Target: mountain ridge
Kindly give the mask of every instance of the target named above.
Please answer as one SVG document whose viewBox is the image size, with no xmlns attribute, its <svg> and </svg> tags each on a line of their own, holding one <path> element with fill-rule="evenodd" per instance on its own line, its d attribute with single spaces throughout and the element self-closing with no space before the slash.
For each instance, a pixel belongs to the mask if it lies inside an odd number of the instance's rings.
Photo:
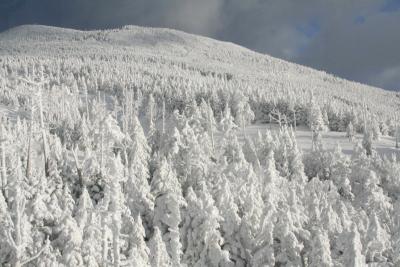
<svg viewBox="0 0 400 267">
<path fill-rule="evenodd" d="M 273 61 L 291 66 L 301 67 L 303 73 L 310 71 L 319 73 L 335 79 L 341 80 L 369 87 L 387 91 L 385 89 L 342 78 L 326 72 L 326 71 L 317 69 L 271 56 L 271 55 L 260 53 L 231 42 L 217 40 L 209 37 L 197 35 L 178 30 L 166 28 L 148 27 L 144 27 L 133 25 L 128 25 L 117 29 L 97 30 L 82 30 L 58 27 L 51 26 L 26 24 L 14 27 L 0 33 L 0 40 L 3 42 L 18 39 L 21 41 L 58 41 L 70 38 L 76 41 L 89 40 L 94 40 L 101 43 L 107 43 L 110 45 L 116 45 L 128 47 L 134 47 L 140 45 L 149 45 L 154 46 L 162 41 L 168 41 L 171 43 L 176 43 L 183 46 L 188 44 L 210 42 L 208 45 L 212 44 L 228 48 L 236 49 L 248 55 L 264 58 L 265 61 Z M 125 38 L 134 37 L 140 37 L 136 40 L 132 39 L 121 39 L 127 32 L 133 36 L 125 36 Z M 46 40 L 46 36 L 49 37 L 58 37 L 58 39 Z M 4 47 L 0 44 L 0 52 Z M 147 37 L 162 37 L 152 39 Z M 167 37 L 175 37 L 169 39 Z M 127 42 L 132 40 L 132 43 Z"/>
<path fill-rule="evenodd" d="M 305 92 L 312 91 L 316 97 L 323 96 L 323 102 L 327 102 L 334 98 L 352 102 L 360 106 L 364 103 L 372 109 L 378 109 L 381 113 L 389 106 L 393 111 L 399 104 L 396 98 L 396 93 L 379 88 L 344 79 L 315 69 L 256 52 L 229 42 L 220 41 L 205 37 L 165 28 L 154 28 L 135 26 L 125 26 L 119 29 L 86 31 L 38 25 L 22 25 L 0 33 L 0 56 L 19 56 L 53 58 L 83 58 L 110 57 L 107 61 L 117 66 L 123 59 L 134 62 L 144 61 L 152 68 L 161 65 L 168 69 L 170 64 L 176 67 L 176 72 L 191 70 L 199 72 L 201 76 L 230 77 L 254 90 L 271 90 L 285 94 L 288 90 L 296 94 L 310 94 Z M 90 64 L 101 64 L 97 61 Z M 189 73 L 188 79 L 192 79 Z"/>
</svg>

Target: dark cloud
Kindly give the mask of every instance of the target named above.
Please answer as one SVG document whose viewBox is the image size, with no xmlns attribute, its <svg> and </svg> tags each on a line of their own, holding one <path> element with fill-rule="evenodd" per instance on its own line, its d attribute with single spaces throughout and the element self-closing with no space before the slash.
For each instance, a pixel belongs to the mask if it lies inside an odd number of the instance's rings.
<svg viewBox="0 0 400 267">
<path fill-rule="evenodd" d="M 240 44 L 254 50 L 330 72 L 346 78 L 390 89 L 400 89 L 400 54 L 398 50 L 400 46 L 400 0 L 340 0 L 330 1 L 308 0 L 153 0 L 3 0 L 0 3 L 0 31 L 16 25 L 33 23 L 85 29 L 111 28 L 129 24 L 148 26 L 174 28 Z"/>
</svg>

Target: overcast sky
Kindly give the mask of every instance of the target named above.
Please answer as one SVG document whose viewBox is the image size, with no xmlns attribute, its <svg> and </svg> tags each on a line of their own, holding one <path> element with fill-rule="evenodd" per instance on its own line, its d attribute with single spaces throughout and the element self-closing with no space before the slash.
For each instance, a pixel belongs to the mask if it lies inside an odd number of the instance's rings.
<svg viewBox="0 0 400 267">
<path fill-rule="evenodd" d="M 0 31 L 22 24 L 40 24 L 85 29 L 100 29 L 117 27 L 128 24 L 174 28 L 219 39 L 236 43 L 257 51 L 332 73 L 345 78 L 394 90 L 400 89 L 400 0 L 0 0 Z"/>
</svg>

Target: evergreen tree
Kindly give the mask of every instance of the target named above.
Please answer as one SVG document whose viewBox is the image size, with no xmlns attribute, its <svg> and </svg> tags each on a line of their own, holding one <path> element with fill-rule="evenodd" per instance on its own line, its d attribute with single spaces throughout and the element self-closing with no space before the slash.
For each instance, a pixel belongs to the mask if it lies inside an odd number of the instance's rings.
<svg viewBox="0 0 400 267">
<path fill-rule="evenodd" d="M 267 204 L 265 208 L 263 216 L 262 225 L 257 234 L 255 240 L 255 242 L 251 260 L 250 262 L 252 266 L 275 266 L 274 243 L 274 229 L 275 215 L 276 209 L 268 198 Z"/>
<path fill-rule="evenodd" d="M 129 260 L 132 261 L 134 266 L 149 266 L 150 262 L 149 263 L 150 252 L 145 242 L 145 232 L 140 215 L 137 215 L 135 220 L 131 219 L 131 225 L 132 229 L 129 233 L 130 248 L 129 255 Z"/>
<path fill-rule="evenodd" d="M 167 252 L 165 244 L 162 238 L 160 230 L 156 227 L 155 226 L 153 236 L 149 243 L 150 255 L 150 262 L 152 267 L 161 267 L 172 266 L 170 257 L 169 256 Z"/>
<path fill-rule="evenodd" d="M 315 235 L 313 242 L 313 245 L 311 255 L 311 261 L 310 266 L 315 267 L 329 267 L 333 266 L 333 263 L 331 257 L 330 245 L 328 235 L 322 230 L 317 229 Z"/>
<path fill-rule="evenodd" d="M 346 133 L 346 137 L 350 139 L 349 140 L 351 143 L 354 139 L 355 133 L 353 125 L 351 121 L 350 121 L 348 125 L 347 124 Z"/>
<path fill-rule="evenodd" d="M 350 200 L 354 197 L 351 189 L 351 185 L 349 180 L 350 174 L 350 163 L 348 157 L 344 155 L 339 145 L 337 145 L 334 151 L 331 156 L 330 165 L 330 177 L 333 182 L 336 186 L 340 195 L 346 199 Z"/>
<path fill-rule="evenodd" d="M 161 232 L 173 265 L 178 266 L 180 265 L 181 255 L 182 253 L 179 232 L 179 225 L 181 222 L 181 213 L 180 209 L 186 205 L 186 204 L 182 195 L 181 188 L 175 174 L 172 170 L 166 159 L 163 159 L 155 173 L 152 182 L 152 192 L 155 197 L 154 224 Z"/>
<path fill-rule="evenodd" d="M 385 229 L 381 227 L 380 223 L 376 214 L 372 212 L 369 218 L 369 224 L 367 233 L 366 250 L 365 248 L 366 254 L 366 260 L 369 262 L 385 262 L 385 253 L 390 244 L 389 236 Z"/>
<path fill-rule="evenodd" d="M 76 212 L 74 217 L 80 229 L 83 230 L 83 229 L 90 220 L 90 218 L 93 208 L 93 203 L 85 186 L 81 195 L 78 201 L 78 204 Z"/>
<path fill-rule="evenodd" d="M 321 110 L 319 106 L 316 102 L 312 94 L 311 96 L 308 118 L 308 125 L 310 128 L 312 132 L 312 138 L 313 146 L 314 148 L 315 141 L 318 140 L 321 131 L 326 131 L 327 127 L 324 121 L 323 116 Z"/>
<path fill-rule="evenodd" d="M 150 191 L 149 179 L 150 177 L 149 170 L 150 148 L 147 143 L 143 130 L 137 116 L 134 116 L 133 121 L 133 127 L 131 135 L 132 141 L 132 145 L 128 151 L 128 175 L 125 188 L 126 201 L 132 215 L 133 216 L 140 214 L 145 218 L 146 229 L 149 229 L 153 214 L 154 206 L 154 198 Z"/>
<path fill-rule="evenodd" d="M 353 222 L 350 232 L 347 233 L 346 240 L 346 247 L 344 253 L 342 257 L 344 266 L 364 267 L 366 264 L 365 258 L 363 254 L 362 253 L 362 246 L 359 233 L 356 225 Z"/>
<path fill-rule="evenodd" d="M 200 267 L 205 266 L 223 266 L 229 263 L 229 252 L 222 249 L 223 240 L 218 229 L 221 227 L 219 223 L 222 218 L 214 205 L 214 201 L 203 183 L 197 197 L 192 188 L 188 188 L 188 193 L 186 199 L 188 204 L 187 211 L 187 216 L 182 231 L 183 237 L 185 240 L 183 262 L 190 266 L 196 266 Z"/>
<path fill-rule="evenodd" d="M 220 211 L 221 215 L 224 219 L 221 223 L 221 231 L 224 242 L 223 249 L 230 252 L 230 256 L 233 262 L 238 266 L 243 266 L 245 263 L 245 253 L 244 249 L 241 244 L 239 236 L 239 232 L 241 223 L 241 219 L 238 214 L 239 213 L 239 209 L 234 200 L 233 194 L 230 188 L 230 184 L 224 175 L 221 175 L 219 186 L 216 192 L 216 208 Z"/>
<path fill-rule="evenodd" d="M 365 127 L 364 132 L 362 143 L 363 148 L 365 149 L 367 155 L 370 156 L 371 156 L 374 149 L 373 146 L 373 133 L 370 127 Z"/>
</svg>

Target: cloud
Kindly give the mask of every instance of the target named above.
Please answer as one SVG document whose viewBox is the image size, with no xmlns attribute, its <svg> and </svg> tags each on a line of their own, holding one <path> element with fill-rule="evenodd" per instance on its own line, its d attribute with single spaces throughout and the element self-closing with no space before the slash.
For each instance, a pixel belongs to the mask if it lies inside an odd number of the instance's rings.
<svg viewBox="0 0 400 267">
<path fill-rule="evenodd" d="M 85 29 L 117 27 L 128 24 L 146 26 L 174 28 L 223 40 L 234 42 L 254 50 L 330 72 L 350 79 L 390 88 L 400 81 L 394 73 L 389 80 L 383 73 L 390 70 L 394 72 L 398 71 L 400 36 L 398 29 L 400 22 L 400 2 L 396 0 L 340 0 L 330 1 L 308 0 L 141 0 L 6 0 L 5 1 L 24 1 L 23 5 L 15 6 L 15 10 L 0 9 L 0 30 L 18 24 L 34 23 Z"/>
<path fill-rule="evenodd" d="M 222 16 L 223 12 L 221 9 L 224 3 L 224 0 L 175 0 L 173 4 L 168 7 L 163 17 L 163 24 L 176 28 L 191 32 L 205 35 L 214 36 L 219 31 L 223 30 L 223 20 Z"/>
<path fill-rule="evenodd" d="M 399 77 L 400 71 L 400 65 L 392 67 L 390 67 L 385 69 L 370 76 L 370 78 L 366 81 L 377 86 L 381 87 L 385 87 L 398 91 L 400 90 L 400 81 Z"/>
</svg>

